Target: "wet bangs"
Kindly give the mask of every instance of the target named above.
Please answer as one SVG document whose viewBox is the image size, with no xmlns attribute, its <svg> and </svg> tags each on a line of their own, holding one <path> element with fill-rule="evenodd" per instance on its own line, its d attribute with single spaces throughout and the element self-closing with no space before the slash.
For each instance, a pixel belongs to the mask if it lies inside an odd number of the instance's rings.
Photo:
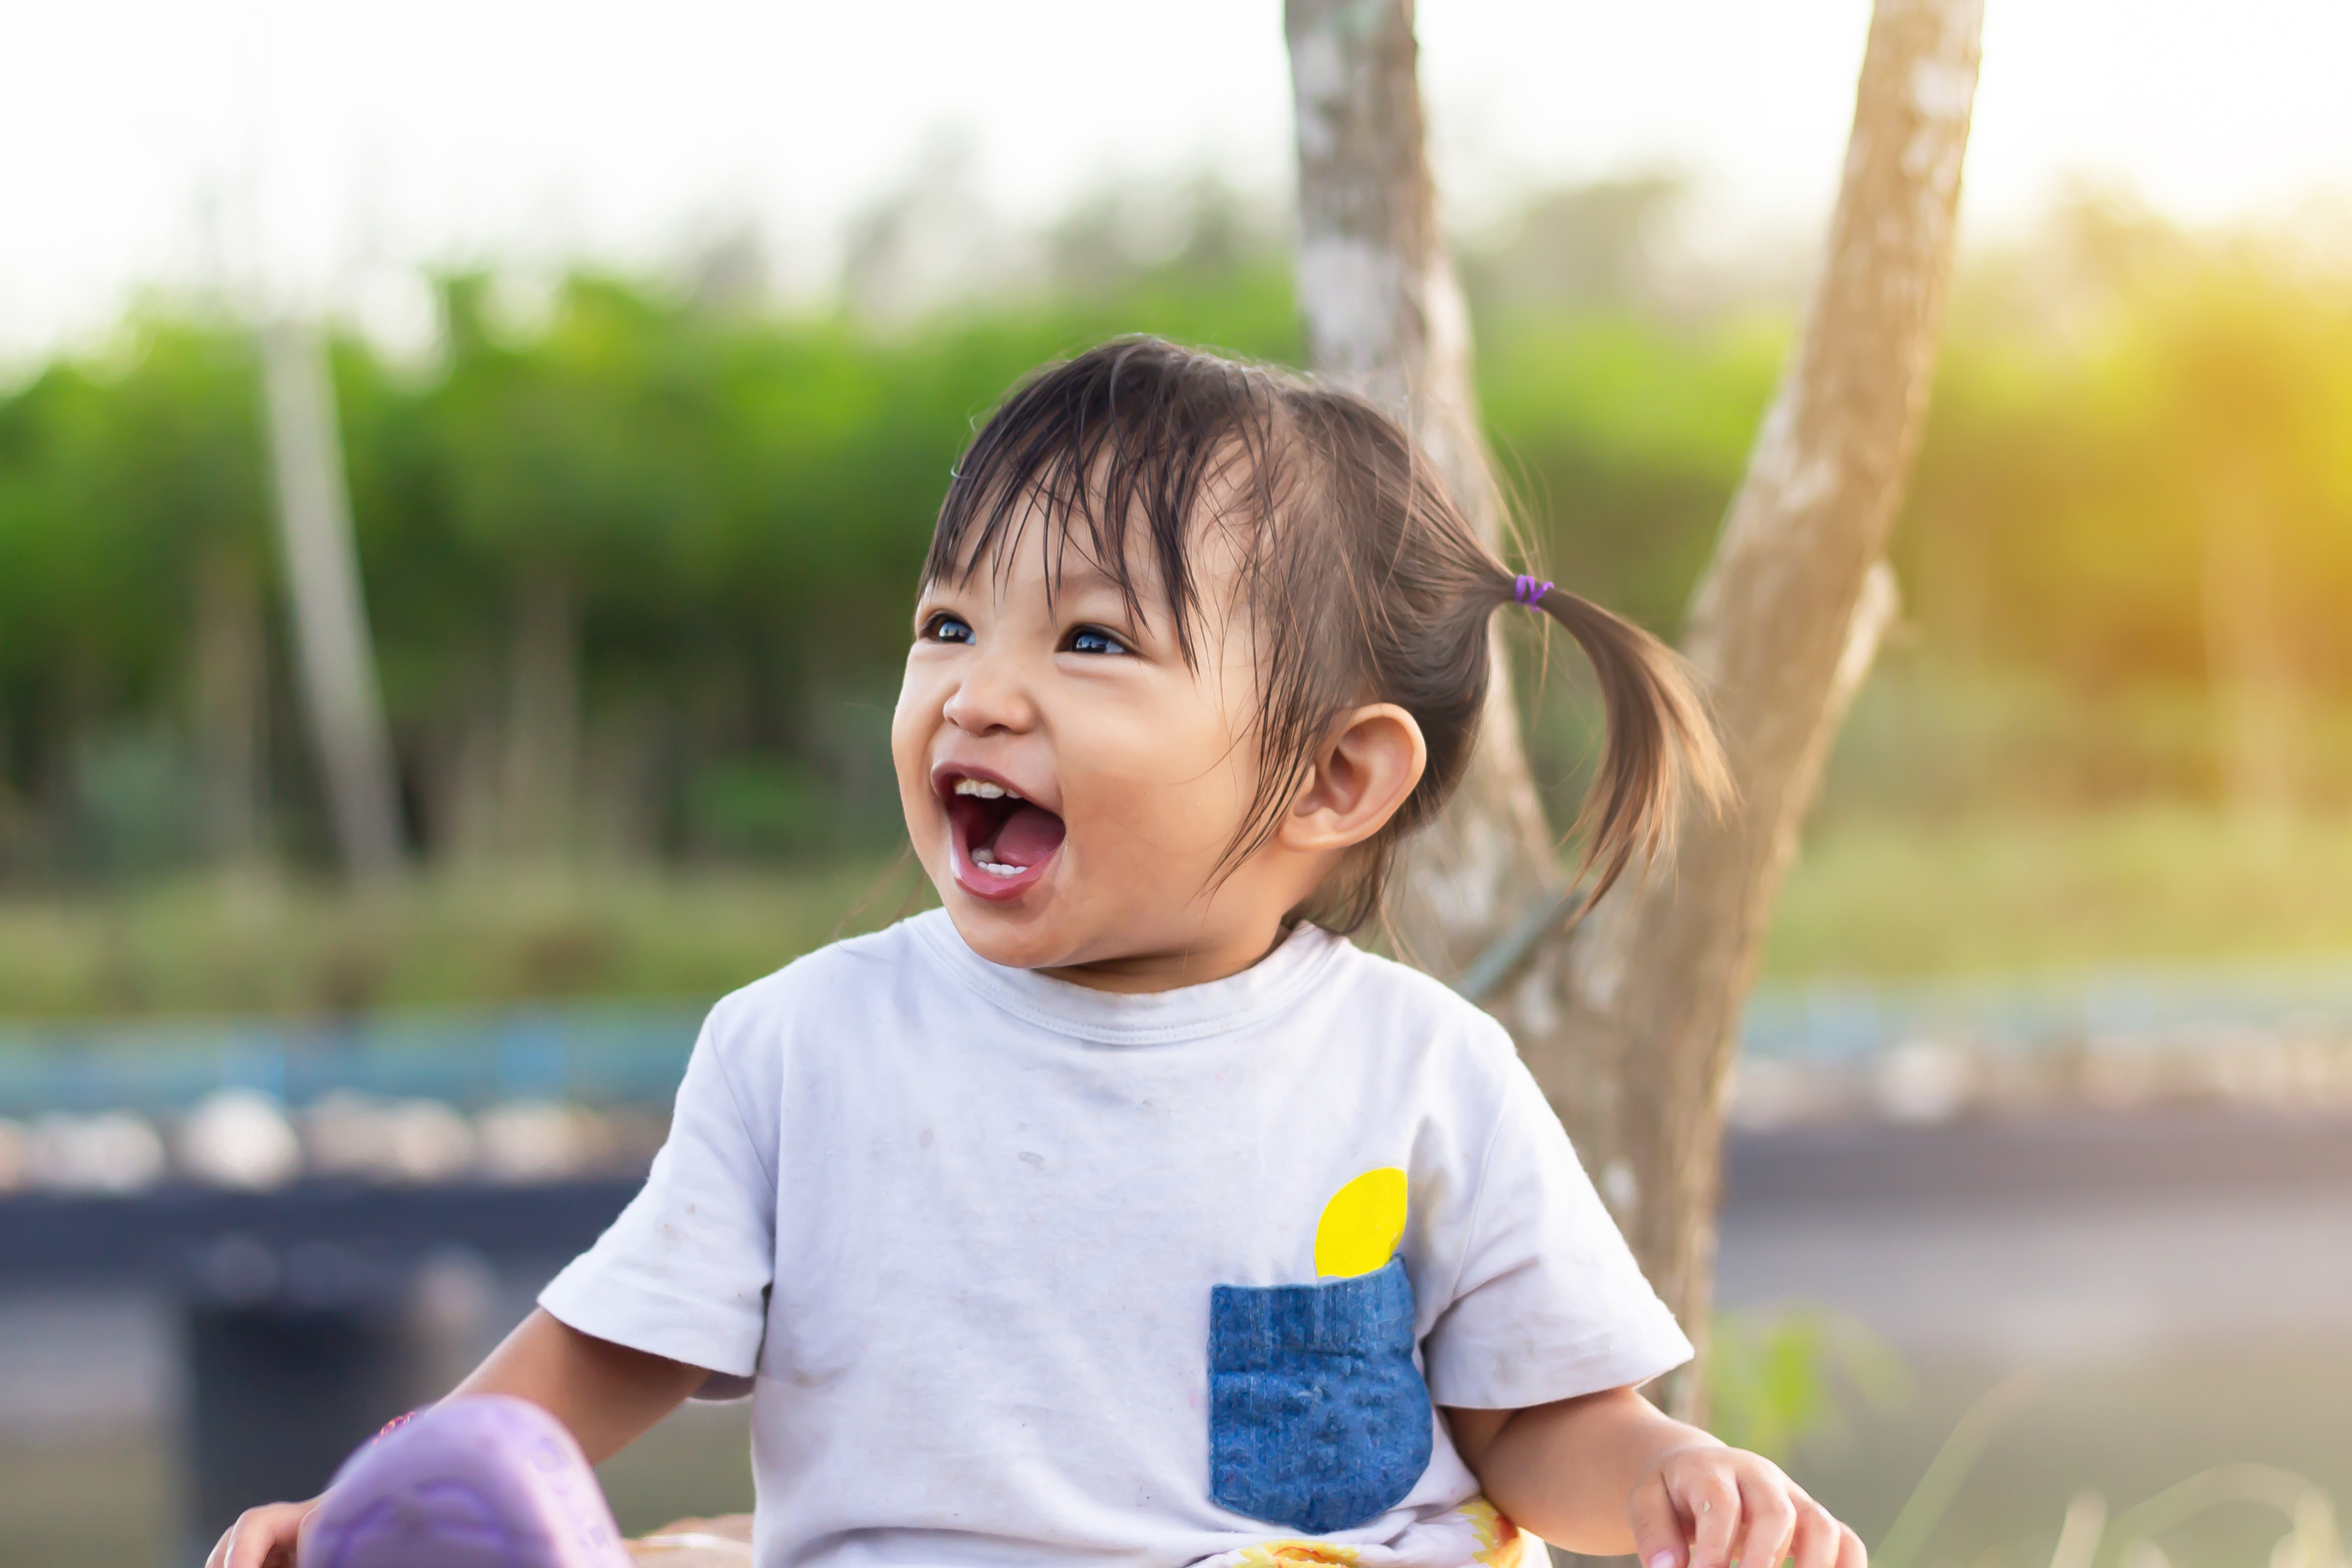
<svg viewBox="0 0 2352 1568">
<path fill-rule="evenodd" d="M 1264 533 L 1280 511 L 1286 477 L 1276 437 L 1282 404 L 1274 373 L 1149 340 L 1118 340 L 1040 372 L 1018 387 L 989 418 L 955 469 L 923 568 L 923 581 L 963 585 L 987 567 L 1003 573 L 1034 528 L 1051 594 L 1073 549 L 1118 587 L 1131 615 L 1147 620 L 1155 599 L 1165 604 L 1184 661 L 1197 666 L 1201 585 L 1191 558 L 1192 529 L 1212 522 L 1243 529 L 1245 581 Z M 1142 562 L 1157 582 L 1139 578 Z"/>
</svg>

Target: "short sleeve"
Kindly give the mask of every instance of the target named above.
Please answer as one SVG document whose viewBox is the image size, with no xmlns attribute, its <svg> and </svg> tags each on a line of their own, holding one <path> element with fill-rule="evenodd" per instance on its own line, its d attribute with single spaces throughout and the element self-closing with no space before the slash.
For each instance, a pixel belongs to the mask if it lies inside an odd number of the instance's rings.
<svg viewBox="0 0 2352 1568">
<path fill-rule="evenodd" d="M 1423 1341 L 1424 1367 L 1433 1399 L 1441 1406 L 1488 1409 L 1520 1408 L 1647 1381 L 1690 1359 L 1693 1347 L 1644 1277 L 1575 1155 L 1564 1130 L 1522 1063 L 1510 1060 L 1502 1103 L 1486 1155 L 1453 1297 Z"/>
<path fill-rule="evenodd" d="M 764 1124 L 773 1145 L 774 1107 L 746 1103 L 729 1069 L 725 1003 L 703 1027 L 679 1089 L 667 1137 L 652 1165 L 646 1185 L 594 1245 L 559 1274 L 539 1296 L 541 1308 L 581 1333 L 722 1374 L 747 1376 L 754 1372 L 762 1340 L 774 1246 L 774 1151 L 753 1132 Z"/>
</svg>

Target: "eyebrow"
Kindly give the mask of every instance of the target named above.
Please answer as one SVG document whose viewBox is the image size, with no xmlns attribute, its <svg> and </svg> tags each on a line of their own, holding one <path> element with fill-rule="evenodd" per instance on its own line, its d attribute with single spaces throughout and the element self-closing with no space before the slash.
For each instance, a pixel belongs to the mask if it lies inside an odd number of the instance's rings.
<svg viewBox="0 0 2352 1568">
<path fill-rule="evenodd" d="M 1068 589 L 1079 591 L 1106 590 L 1125 597 L 1127 585 L 1087 556 L 1079 553 L 1074 559 L 1066 557 L 1057 564 L 1054 574 L 1054 586 L 1056 592 Z"/>
<path fill-rule="evenodd" d="M 1096 595 L 1116 602 L 1116 613 L 1105 613 L 1102 606 L 1089 609 L 1089 618 L 1105 622 L 1130 638 L 1153 633 L 1155 616 L 1149 597 L 1131 598 L 1118 580 L 1089 561 L 1074 567 L 1064 574 L 1054 589 L 1055 603 L 1066 603 L 1072 599 Z"/>
</svg>

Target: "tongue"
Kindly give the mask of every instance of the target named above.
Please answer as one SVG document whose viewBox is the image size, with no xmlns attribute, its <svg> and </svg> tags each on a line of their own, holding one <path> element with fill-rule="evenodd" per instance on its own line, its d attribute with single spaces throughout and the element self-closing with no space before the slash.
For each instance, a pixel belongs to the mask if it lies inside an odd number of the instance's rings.
<svg viewBox="0 0 2352 1568">
<path fill-rule="evenodd" d="M 1057 816 L 1034 805 L 1023 804 L 1009 816 L 998 831 L 990 848 L 994 859 L 1000 862 L 1026 867 L 1035 865 L 1059 847 L 1066 832 L 1064 821 Z"/>
</svg>

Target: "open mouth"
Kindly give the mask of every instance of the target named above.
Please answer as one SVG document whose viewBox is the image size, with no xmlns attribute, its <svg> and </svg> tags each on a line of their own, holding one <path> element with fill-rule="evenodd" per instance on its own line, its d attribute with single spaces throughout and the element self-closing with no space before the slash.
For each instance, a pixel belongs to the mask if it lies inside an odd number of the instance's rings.
<svg viewBox="0 0 2352 1568">
<path fill-rule="evenodd" d="M 953 869 L 958 883 L 975 895 L 991 899 L 1009 899 L 1037 881 L 1066 836 L 1063 818 L 1026 800 L 1001 780 L 950 769 L 940 774 L 937 783 L 946 809 L 953 847 Z"/>
</svg>

